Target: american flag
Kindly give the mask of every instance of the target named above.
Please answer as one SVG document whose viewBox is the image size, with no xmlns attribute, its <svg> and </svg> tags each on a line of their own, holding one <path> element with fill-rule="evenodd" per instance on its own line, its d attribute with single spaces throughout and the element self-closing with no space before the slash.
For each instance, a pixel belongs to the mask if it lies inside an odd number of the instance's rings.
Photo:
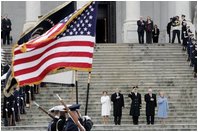
<svg viewBox="0 0 198 132">
<path fill-rule="evenodd" d="M 91 71 L 92 67 L 92 63 L 94 47 L 96 30 L 97 8 L 97 2 L 90 2 L 78 10 L 66 17 L 48 31 L 42 35 L 23 44 L 18 46 L 14 49 L 13 64 L 12 64 L 14 72 L 12 73 L 17 80 L 20 86 L 32 84 L 39 84 L 44 78 L 47 74 L 60 68 L 64 68 L 68 69 L 84 71 Z"/>
</svg>

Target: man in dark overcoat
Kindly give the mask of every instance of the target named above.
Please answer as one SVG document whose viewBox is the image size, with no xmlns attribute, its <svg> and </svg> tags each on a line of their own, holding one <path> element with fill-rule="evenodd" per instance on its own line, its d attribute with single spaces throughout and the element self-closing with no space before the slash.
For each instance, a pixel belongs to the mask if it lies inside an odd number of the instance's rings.
<svg viewBox="0 0 198 132">
<path fill-rule="evenodd" d="M 121 123 L 122 111 L 122 107 L 124 107 L 124 99 L 123 94 L 121 94 L 118 88 L 117 88 L 115 93 L 111 95 L 111 100 L 113 103 L 113 109 L 114 121 L 115 125 L 120 125 Z"/>
<path fill-rule="evenodd" d="M 146 103 L 146 111 L 147 123 L 148 125 L 152 124 L 153 126 L 154 122 L 155 110 L 155 108 L 157 105 L 156 98 L 156 94 L 154 94 L 153 95 L 152 90 L 150 87 L 148 90 L 148 94 L 145 94 L 144 98 Z"/>
</svg>

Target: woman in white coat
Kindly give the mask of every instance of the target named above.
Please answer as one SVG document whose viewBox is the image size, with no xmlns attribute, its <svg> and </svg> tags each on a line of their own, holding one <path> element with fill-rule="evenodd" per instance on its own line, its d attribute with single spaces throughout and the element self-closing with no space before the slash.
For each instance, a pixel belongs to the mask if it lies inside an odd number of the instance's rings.
<svg viewBox="0 0 198 132">
<path fill-rule="evenodd" d="M 110 115 L 111 105 L 110 98 L 107 94 L 107 91 L 103 91 L 103 96 L 101 98 L 102 109 L 101 114 L 103 118 L 103 122 L 104 124 L 108 124 L 108 119 Z"/>
</svg>

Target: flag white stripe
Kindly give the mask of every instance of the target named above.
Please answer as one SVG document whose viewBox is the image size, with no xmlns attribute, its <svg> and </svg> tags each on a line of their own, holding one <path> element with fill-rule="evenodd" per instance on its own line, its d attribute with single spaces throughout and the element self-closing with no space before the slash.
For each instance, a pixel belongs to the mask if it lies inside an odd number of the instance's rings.
<svg viewBox="0 0 198 132">
<path fill-rule="evenodd" d="M 51 50 L 50 50 L 44 54 L 41 56 L 43 57 L 41 57 L 36 60 L 34 60 L 30 62 L 24 62 L 21 64 L 14 65 L 15 69 L 15 71 L 19 71 L 18 70 L 23 68 L 21 67 L 25 67 L 28 68 L 36 66 L 38 64 L 47 57 L 53 54 L 61 52 L 66 52 L 64 53 L 71 52 L 86 52 L 93 53 L 93 48 L 87 47 L 79 47 L 75 46 L 73 47 L 68 47 L 70 48 L 66 47 L 61 47 L 55 48 Z M 23 57 L 24 59 L 27 57 Z"/>
<path fill-rule="evenodd" d="M 28 52 L 22 53 L 24 54 L 28 54 L 29 56 L 30 57 L 35 54 L 35 52 L 39 52 L 37 54 L 41 53 L 42 52 L 48 48 L 56 44 L 57 43 L 63 42 L 78 41 L 89 41 L 95 43 L 95 37 L 89 36 L 68 36 L 60 38 L 45 46 L 41 48 L 39 48 L 35 50 L 34 51 L 34 52 L 31 52 L 31 54 Z M 18 47 L 17 47 L 14 51 L 20 50 L 20 46 Z M 29 51 L 29 49 L 26 50 Z M 31 49 L 32 51 L 32 48 Z"/>
<path fill-rule="evenodd" d="M 93 53 L 93 47 L 83 46 L 71 46 L 67 47 L 60 47 L 54 48 L 48 51 L 44 54 L 41 56 L 44 56 L 40 59 L 43 59 L 49 55 L 53 53 L 63 52 L 86 52 Z M 15 56 L 14 60 L 16 61 L 20 59 L 23 59 L 31 57 L 36 55 L 40 53 L 39 51 L 32 53 L 34 51 L 29 51 L 31 52 L 28 52 L 16 55 Z M 50 53 L 51 51 L 52 53 Z M 27 53 L 29 54 L 26 54 Z"/>
<path fill-rule="evenodd" d="M 82 57 L 57 57 L 59 58 L 55 58 L 48 61 L 43 64 L 40 68 L 33 72 L 25 74 L 19 76 L 15 76 L 16 78 L 17 79 L 21 81 L 29 79 L 36 77 L 38 77 L 45 69 L 51 65 L 58 63 L 70 62 L 75 63 L 85 63 L 92 64 L 92 58 Z M 25 67 L 21 68 L 24 69 L 24 68 Z M 15 66 L 14 69 L 15 71 Z"/>
</svg>

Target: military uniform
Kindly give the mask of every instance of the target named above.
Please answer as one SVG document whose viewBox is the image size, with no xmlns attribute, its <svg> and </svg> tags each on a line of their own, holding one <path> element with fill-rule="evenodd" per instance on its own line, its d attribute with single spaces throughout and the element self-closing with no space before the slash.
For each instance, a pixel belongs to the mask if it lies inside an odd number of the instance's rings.
<svg viewBox="0 0 198 132">
<path fill-rule="evenodd" d="M 64 131 L 79 131 L 78 127 L 73 121 L 70 117 L 69 117 L 66 122 L 65 126 L 64 127 Z"/>
<path fill-rule="evenodd" d="M 57 122 L 59 119 L 58 115 L 57 117 L 56 115 L 55 118 L 49 123 L 48 127 L 48 131 L 58 131 L 56 126 Z"/>
<path fill-rule="evenodd" d="M 130 97 L 132 101 L 131 103 L 130 114 L 131 115 L 133 119 L 133 123 L 134 125 L 138 125 L 138 119 L 140 115 L 141 103 L 141 94 L 137 93 L 131 92 L 132 93 L 127 96 Z"/>
<path fill-rule="evenodd" d="M 48 127 L 48 131 L 78 131 L 80 130 L 76 124 L 74 122 L 71 117 L 68 117 L 66 120 L 66 117 L 63 112 L 65 112 L 65 107 L 63 105 L 59 105 L 54 107 L 49 110 L 50 112 L 54 112 L 58 110 L 59 111 L 63 113 L 60 113 L 60 117 L 56 116 L 55 117 L 49 124 Z M 85 116 L 81 118 L 80 115 L 77 110 L 78 108 L 79 110 L 80 106 L 79 104 L 75 104 L 67 107 L 73 112 L 77 112 L 77 115 L 79 115 L 78 119 L 81 124 L 86 130 L 86 131 L 90 131 L 93 125 L 93 122 L 92 122 L 90 117 L 86 116 Z"/>
</svg>

